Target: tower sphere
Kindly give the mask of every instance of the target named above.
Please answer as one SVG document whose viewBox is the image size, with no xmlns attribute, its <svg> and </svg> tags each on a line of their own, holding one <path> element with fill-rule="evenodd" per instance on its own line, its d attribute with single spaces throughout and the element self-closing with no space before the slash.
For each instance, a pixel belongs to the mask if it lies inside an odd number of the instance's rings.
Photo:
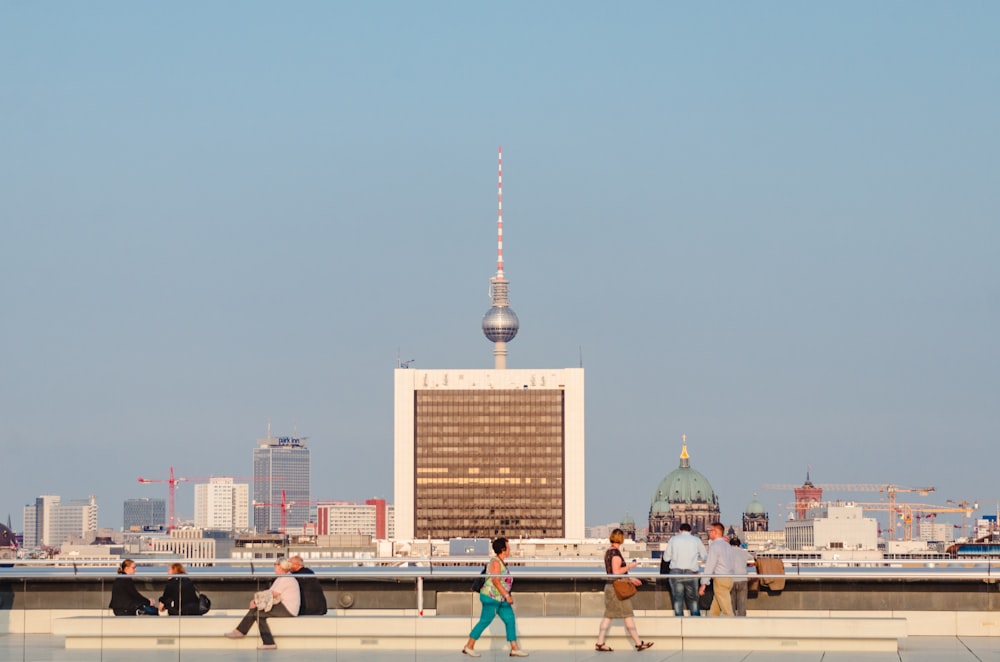
<svg viewBox="0 0 1000 662">
<path fill-rule="evenodd" d="M 492 306 L 484 316 L 482 323 L 482 330 L 487 339 L 493 342 L 508 342 L 515 337 L 519 329 L 519 322 L 517 316 L 512 309 L 506 306 Z"/>
</svg>

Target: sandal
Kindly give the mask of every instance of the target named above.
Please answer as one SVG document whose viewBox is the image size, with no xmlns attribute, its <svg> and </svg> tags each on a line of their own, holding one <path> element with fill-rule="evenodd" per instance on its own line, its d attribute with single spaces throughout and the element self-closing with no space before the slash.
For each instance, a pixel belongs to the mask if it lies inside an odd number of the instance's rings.
<svg viewBox="0 0 1000 662">
<path fill-rule="evenodd" d="M 635 646 L 636 651 L 641 651 L 645 650 L 649 648 L 653 645 L 653 642 L 648 642 L 642 641 L 640 644 Z"/>
<path fill-rule="evenodd" d="M 599 643 L 595 645 L 595 651 L 606 652 L 611 652 L 614 650 L 605 643 Z"/>
</svg>

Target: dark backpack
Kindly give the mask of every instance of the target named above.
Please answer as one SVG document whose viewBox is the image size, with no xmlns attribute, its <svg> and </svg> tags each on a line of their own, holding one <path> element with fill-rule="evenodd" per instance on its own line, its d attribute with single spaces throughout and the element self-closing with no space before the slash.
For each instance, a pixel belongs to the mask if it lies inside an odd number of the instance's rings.
<svg viewBox="0 0 1000 662">
<path fill-rule="evenodd" d="M 472 591 L 476 593 L 480 592 L 484 586 L 486 581 L 486 575 L 489 564 L 486 565 L 481 572 L 479 577 L 475 578 L 472 584 Z"/>
</svg>

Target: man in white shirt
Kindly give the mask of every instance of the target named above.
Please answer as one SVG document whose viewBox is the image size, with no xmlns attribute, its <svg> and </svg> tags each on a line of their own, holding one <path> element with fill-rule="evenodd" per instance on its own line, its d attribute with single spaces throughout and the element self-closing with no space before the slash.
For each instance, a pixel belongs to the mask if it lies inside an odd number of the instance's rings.
<svg viewBox="0 0 1000 662">
<path fill-rule="evenodd" d="M 731 598 L 731 591 L 735 572 L 734 557 L 730 550 L 730 546 L 725 534 L 724 526 L 719 522 L 714 522 L 709 529 L 710 542 L 704 572 L 705 576 L 701 580 L 699 595 L 703 595 L 709 582 L 713 581 L 714 597 L 709 613 L 710 616 L 734 616 Z"/>
<path fill-rule="evenodd" d="M 691 534 L 691 526 L 687 523 L 682 523 L 678 534 L 671 537 L 663 556 L 670 562 L 670 573 L 669 582 L 675 616 L 683 616 L 686 602 L 691 616 L 700 616 L 698 601 L 698 581 L 695 576 L 698 572 L 701 564 L 706 558 L 706 548 L 700 539 Z"/>
</svg>

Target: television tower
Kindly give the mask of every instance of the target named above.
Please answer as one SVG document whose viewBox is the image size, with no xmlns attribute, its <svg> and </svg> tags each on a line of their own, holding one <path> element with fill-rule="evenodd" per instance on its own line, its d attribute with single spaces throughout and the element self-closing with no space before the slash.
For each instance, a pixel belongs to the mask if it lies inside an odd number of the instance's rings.
<svg viewBox="0 0 1000 662">
<path fill-rule="evenodd" d="M 483 317 L 482 330 L 487 339 L 494 343 L 495 369 L 506 369 L 507 343 L 515 337 L 519 328 L 518 318 L 510 307 L 508 295 L 508 281 L 504 278 L 503 263 L 502 181 L 502 145 L 498 150 L 498 218 L 497 222 L 498 240 L 498 258 L 496 275 L 490 279 L 490 294 L 492 306 Z"/>
</svg>

